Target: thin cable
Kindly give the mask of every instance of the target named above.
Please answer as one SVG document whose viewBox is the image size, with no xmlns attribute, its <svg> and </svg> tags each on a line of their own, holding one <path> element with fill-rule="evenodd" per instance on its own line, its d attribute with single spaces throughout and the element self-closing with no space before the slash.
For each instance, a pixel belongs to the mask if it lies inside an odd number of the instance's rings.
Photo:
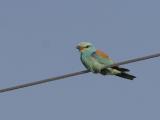
<svg viewBox="0 0 160 120">
<path fill-rule="evenodd" d="M 64 79 L 65 78 L 79 75 L 88 73 L 91 71 L 87 70 L 83 70 L 83 71 L 76 72 L 67 74 L 61 76 L 49 78 L 47 79 L 37 81 L 24 84 L 17 85 L 15 86 L 2 89 L 0 89 L 0 93 L 1 93 L 14 90 L 27 87 L 36 85 L 49 82 L 56 80 Z M 105 67 L 111 67 L 119 65 L 127 64 L 136 62 L 149 59 L 153 58 L 158 57 L 160 56 L 160 53 L 156 53 L 158 54 L 154 54 L 146 56 L 136 58 L 120 62 L 107 66 Z"/>
</svg>

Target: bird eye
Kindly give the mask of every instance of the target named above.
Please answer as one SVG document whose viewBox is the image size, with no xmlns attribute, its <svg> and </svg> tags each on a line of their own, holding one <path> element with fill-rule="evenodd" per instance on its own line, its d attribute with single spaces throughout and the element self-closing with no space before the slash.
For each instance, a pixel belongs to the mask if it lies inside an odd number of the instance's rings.
<svg viewBox="0 0 160 120">
<path fill-rule="evenodd" d="M 89 48 L 91 46 L 87 45 L 86 48 Z"/>
</svg>

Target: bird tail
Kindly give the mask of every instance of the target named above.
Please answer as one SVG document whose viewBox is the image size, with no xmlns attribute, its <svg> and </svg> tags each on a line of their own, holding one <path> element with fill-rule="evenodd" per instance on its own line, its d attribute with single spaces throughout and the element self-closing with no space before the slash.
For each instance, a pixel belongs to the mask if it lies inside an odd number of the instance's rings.
<svg viewBox="0 0 160 120">
<path fill-rule="evenodd" d="M 136 79 L 136 77 L 125 72 L 129 72 L 129 69 L 123 68 L 117 67 L 119 66 L 115 66 L 111 68 L 117 70 L 120 72 L 113 75 L 124 78 L 129 80 L 133 80 L 135 77 Z M 105 68 L 103 69 L 102 69 L 100 73 L 103 75 L 106 75 L 111 72 L 107 69 Z"/>
<path fill-rule="evenodd" d="M 116 74 L 116 76 L 121 77 L 126 79 L 133 80 L 135 77 L 136 79 L 136 77 L 127 73 L 123 72 L 122 73 Z"/>
<path fill-rule="evenodd" d="M 110 67 L 112 68 L 122 72 L 129 72 L 131 70 L 117 66 L 112 66 L 114 67 Z"/>
</svg>

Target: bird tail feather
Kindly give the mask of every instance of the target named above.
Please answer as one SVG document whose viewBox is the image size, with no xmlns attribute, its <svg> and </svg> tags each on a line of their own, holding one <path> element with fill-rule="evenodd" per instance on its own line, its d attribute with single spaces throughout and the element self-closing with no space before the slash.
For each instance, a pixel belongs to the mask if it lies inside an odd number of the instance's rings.
<svg viewBox="0 0 160 120">
<path fill-rule="evenodd" d="M 129 80 L 133 80 L 135 77 L 136 79 L 136 77 L 125 72 L 128 72 L 129 70 L 125 68 L 122 68 L 117 67 L 117 69 L 115 68 L 113 68 L 120 71 L 120 72 L 121 73 L 113 74 L 119 77 L 121 77 Z M 105 68 L 103 69 L 102 69 L 100 73 L 103 75 L 106 75 L 111 72 L 107 69 Z M 120 70 L 121 68 L 121 71 Z"/>
<path fill-rule="evenodd" d="M 116 66 L 114 66 L 110 68 L 112 68 L 118 70 L 122 72 L 129 72 L 131 70 L 128 69 Z"/>
<path fill-rule="evenodd" d="M 136 79 L 136 77 L 127 73 L 123 72 L 122 73 L 116 74 L 116 76 L 124 78 L 129 80 L 133 80 L 135 77 Z"/>
</svg>

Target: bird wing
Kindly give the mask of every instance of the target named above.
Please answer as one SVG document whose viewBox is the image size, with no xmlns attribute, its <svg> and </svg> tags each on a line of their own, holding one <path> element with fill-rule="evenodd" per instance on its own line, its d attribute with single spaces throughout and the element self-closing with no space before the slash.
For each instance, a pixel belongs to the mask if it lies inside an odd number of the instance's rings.
<svg viewBox="0 0 160 120">
<path fill-rule="evenodd" d="M 109 59 L 109 56 L 103 52 L 99 50 L 96 50 L 96 51 L 92 53 L 92 57 L 93 57 L 100 63 L 106 65 L 110 65 L 114 63 L 110 57 Z"/>
<path fill-rule="evenodd" d="M 114 63 L 112 59 L 111 58 L 110 59 L 108 55 L 103 52 L 99 50 L 96 50 L 93 54 L 92 52 L 92 57 L 93 57 L 100 63 L 106 65 L 110 65 Z M 117 66 L 112 66 L 114 67 L 110 67 L 119 71 L 125 72 L 129 72 L 129 69 L 124 68 Z"/>
</svg>

